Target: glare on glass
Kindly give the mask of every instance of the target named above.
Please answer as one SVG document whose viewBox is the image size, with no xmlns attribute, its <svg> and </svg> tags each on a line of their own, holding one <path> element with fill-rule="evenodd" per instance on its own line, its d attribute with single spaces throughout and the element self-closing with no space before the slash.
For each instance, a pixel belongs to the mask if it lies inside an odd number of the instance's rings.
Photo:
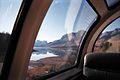
<svg viewBox="0 0 120 80">
<path fill-rule="evenodd" d="M 70 67 L 75 65 L 75 63 L 78 53 L 78 48 L 82 38 L 83 38 L 84 33 L 87 32 L 88 28 L 96 21 L 97 17 L 97 15 L 90 5 L 88 4 L 86 0 L 54 0 L 50 7 L 44 20 L 38 34 L 35 42 L 34 45 L 28 68 L 28 77 L 29 79 L 37 75 L 41 76 L 41 75 L 59 71 Z"/>
</svg>

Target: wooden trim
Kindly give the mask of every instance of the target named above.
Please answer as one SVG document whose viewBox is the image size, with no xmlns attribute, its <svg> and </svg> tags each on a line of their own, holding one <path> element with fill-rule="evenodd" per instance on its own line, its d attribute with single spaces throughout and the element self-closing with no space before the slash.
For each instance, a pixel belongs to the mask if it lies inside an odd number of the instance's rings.
<svg viewBox="0 0 120 80">
<path fill-rule="evenodd" d="M 14 57 L 12 65 L 10 72 L 9 79 L 7 80 L 25 80 L 27 74 L 27 70 L 29 62 L 30 57 L 32 52 L 32 50 L 34 43 L 36 37 L 39 30 L 40 26 L 41 25 L 44 18 L 47 12 L 49 7 L 52 2 L 52 0 L 33 0 L 33 1 L 29 10 L 27 16 L 23 25 L 23 28 L 20 35 L 17 47 L 16 46 L 16 51 Z"/>
<path fill-rule="evenodd" d="M 114 15 L 112 15 L 103 21 L 103 20 L 102 18 L 100 24 L 96 25 L 96 30 L 95 28 L 94 32 L 91 33 L 91 40 L 89 40 L 88 45 L 89 43 L 87 50 L 87 52 L 92 52 L 94 45 L 95 42 L 100 33 L 105 29 L 103 28 L 107 28 L 105 27 L 115 19 L 120 16 L 120 9 L 118 12 L 114 13 L 112 14 Z"/>
</svg>

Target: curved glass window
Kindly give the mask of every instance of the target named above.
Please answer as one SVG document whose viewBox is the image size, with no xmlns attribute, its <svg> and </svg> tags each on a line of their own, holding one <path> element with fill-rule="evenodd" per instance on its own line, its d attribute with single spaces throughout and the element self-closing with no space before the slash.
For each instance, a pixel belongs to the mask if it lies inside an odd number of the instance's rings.
<svg viewBox="0 0 120 80">
<path fill-rule="evenodd" d="M 98 52 L 109 53 L 107 52 L 111 53 L 109 52 L 116 53 L 120 53 L 120 18 L 117 19 L 107 26 L 104 30 L 100 35 L 96 42 L 94 47 L 94 51 L 92 52 L 95 52 L 100 53 Z"/>
<path fill-rule="evenodd" d="M 120 0 L 106 0 L 108 7 L 112 7 L 113 6 L 117 3 L 120 2 Z"/>
<path fill-rule="evenodd" d="M 0 0 L 0 74 L 1 72 L 1 71 L 3 63 L 5 57 L 5 53 L 6 53 L 9 41 L 12 31 L 15 21 L 21 5 L 22 1 L 23 0 Z"/>
<path fill-rule="evenodd" d="M 46 74 L 59 71 L 70 67 L 75 65 L 75 63 L 78 53 L 78 48 L 82 38 L 83 38 L 84 34 L 91 25 L 96 21 L 97 17 L 97 15 L 90 5 L 88 4 L 86 0 L 54 0 L 50 7 L 44 20 L 37 36 L 36 40 L 34 44 L 32 55 L 30 59 L 29 65 L 28 68 L 28 77 L 31 78 L 37 75 L 41 76 L 44 74 Z"/>
</svg>

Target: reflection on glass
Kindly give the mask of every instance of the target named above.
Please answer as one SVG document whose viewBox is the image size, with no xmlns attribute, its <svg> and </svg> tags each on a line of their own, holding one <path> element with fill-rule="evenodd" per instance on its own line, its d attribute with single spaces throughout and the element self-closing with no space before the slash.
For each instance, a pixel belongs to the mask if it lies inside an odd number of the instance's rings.
<svg viewBox="0 0 120 80">
<path fill-rule="evenodd" d="M 22 2 L 22 0 L 0 0 L 0 74 L 1 72 L 1 71 L 5 55 L 9 41 L 11 33 L 12 33 L 13 26 L 15 22 L 15 20 L 17 16 L 20 6 Z"/>
<path fill-rule="evenodd" d="M 101 52 L 105 53 L 110 52 L 116 53 L 120 53 L 120 18 L 117 19 L 111 23 L 111 24 L 106 27 L 106 28 L 99 37 L 95 44 L 94 48 L 94 52 L 98 52 L 97 53 Z"/>
<path fill-rule="evenodd" d="M 120 0 L 106 0 L 107 3 L 109 7 L 113 6 L 114 5 L 119 2 L 120 2 Z"/>
<path fill-rule="evenodd" d="M 96 21 L 97 15 L 91 7 L 87 2 L 86 0 L 54 0 L 43 22 L 40 30 L 39 31 L 38 35 L 34 44 L 34 46 L 31 58 L 29 63 L 28 70 L 28 79 L 33 78 L 31 79 L 35 78 L 36 75 L 42 76 L 44 74 L 55 72 L 65 69 L 74 65 L 78 54 L 78 48 L 81 40 L 88 27 L 89 27 Z"/>
</svg>

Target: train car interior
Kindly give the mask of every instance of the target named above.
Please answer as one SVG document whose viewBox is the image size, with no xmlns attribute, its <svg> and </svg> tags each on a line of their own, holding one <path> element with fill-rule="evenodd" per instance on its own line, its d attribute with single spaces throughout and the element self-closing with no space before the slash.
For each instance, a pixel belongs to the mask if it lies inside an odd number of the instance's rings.
<svg viewBox="0 0 120 80">
<path fill-rule="evenodd" d="M 120 80 L 120 61 L 119 63 L 120 57 L 120 0 L 0 0 L 0 80 Z"/>
</svg>

